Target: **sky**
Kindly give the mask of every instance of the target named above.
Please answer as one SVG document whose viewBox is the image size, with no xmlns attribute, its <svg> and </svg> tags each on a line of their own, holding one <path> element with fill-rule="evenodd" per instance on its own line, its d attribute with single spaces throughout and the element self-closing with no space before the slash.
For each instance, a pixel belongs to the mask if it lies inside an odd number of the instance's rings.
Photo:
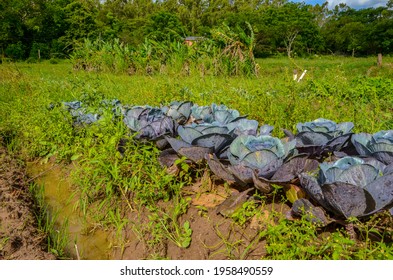
<svg viewBox="0 0 393 280">
<path fill-rule="evenodd" d="M 389 0 L 327 0 L 329 3 L 329 8 L 333 8 L 336 5 L 340 3 L 345 3 L 350 7 L 355 9 L 359 9 L 372 7 L 385 6 L 388 1 Z M 310 4 L 314 5 L 317 4 L 321 4 L 325 2 L 325 0 L 290 0 L 293 2 L 305 2 L 306 4 Z"/>
</svg>

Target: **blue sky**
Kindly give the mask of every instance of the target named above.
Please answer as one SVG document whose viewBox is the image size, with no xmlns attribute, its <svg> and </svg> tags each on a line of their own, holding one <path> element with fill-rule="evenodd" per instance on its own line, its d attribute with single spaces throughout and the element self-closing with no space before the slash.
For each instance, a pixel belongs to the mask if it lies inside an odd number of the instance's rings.
<svg viewBox="0 0 393 280">
<path fill-rule="evenodd" d="M 352 8 L 358 9 L 365 8 L 382 6 L 386 6 L 386 4 L 388 0 L 327 0 L 329 3 L 329 8 L 333 8 L 336 5 L 340 3 L 345 3 Z M 321 4 L 325 2 L 325 0 L 290 0 L 293 2 L 305 2 L 306 4 L 310 4 L 314 5 L 317 4 Z"/>
</svg>

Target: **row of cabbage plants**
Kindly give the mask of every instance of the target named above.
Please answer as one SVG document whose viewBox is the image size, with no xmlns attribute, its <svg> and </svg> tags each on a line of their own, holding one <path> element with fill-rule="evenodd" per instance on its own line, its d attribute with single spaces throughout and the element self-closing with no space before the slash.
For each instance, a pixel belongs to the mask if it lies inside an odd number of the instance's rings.
<svg viewBox="0 0 393 280">
<path fill-rule="evenodd" d="M 292 204 L 292 214 L 296 216 L 307 215 L 312 219 L 325 224 L 332 219 L 347 219 L 351 217 L 366 217 L 388 208 L 393 215 L 393 130 L 377 132 L 373 134 L 352 132 L 355 125 L 351 122 L 337 123 L 333 121 L 321 118 L 308 122 L 297 124 L 295 133 L 283 128 L 286 138 L 280 139 L 271 135 L 273 127 L 268 125 L 260 126 L 258 122 L 241 115 L 238 111 L 221 105 L 200 106 L 189 101 L 181 102 L 176 101 L 166 106 L 155 107 L 147 106 L 124 106 L 117 100 L 103 100 L 100 104 L 101 108 L 92 113 L 81 101 L 64 102 L 63 106 L 73 115 L 75 125 L 87 125 L 100 119 L 103 108 L 109 108 L 117 118 L 122 120 L 137 140 L 152 141 L 162 150 L 159 159 L 161 164 L 169 167 L 182 156 L 195 163 L 206 162 L 213 173 L 220 179 L 243 186 L 253 186 L 264 194 L 273 191 L 273 185 L 279 185 L 285 188 L 297 187 L 301 190 Z"/>
</svg>

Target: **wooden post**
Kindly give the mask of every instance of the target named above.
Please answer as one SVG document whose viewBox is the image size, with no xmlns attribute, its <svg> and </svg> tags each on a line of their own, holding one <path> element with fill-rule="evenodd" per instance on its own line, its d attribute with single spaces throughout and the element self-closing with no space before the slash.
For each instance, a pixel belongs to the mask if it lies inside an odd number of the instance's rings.
<svg viewBox="0 0 393 280">
<path fill-rule="evenodd" d="M 378 67 L 381 67 L 382 65 L 382 54 L 380 53 L 378 53 L 377 64 Z"/>
<path fill-rule="evenodd" d="M 40 49 L 38 49 L 38 62 L 40 62 Z"/>
<path fill-rule="evenodd" d="M 293 72 L 293 80 L 296 81 L 297 81 L 298 74 L 298 70 L 296 69 L 294 69 Z"/>
</svg>

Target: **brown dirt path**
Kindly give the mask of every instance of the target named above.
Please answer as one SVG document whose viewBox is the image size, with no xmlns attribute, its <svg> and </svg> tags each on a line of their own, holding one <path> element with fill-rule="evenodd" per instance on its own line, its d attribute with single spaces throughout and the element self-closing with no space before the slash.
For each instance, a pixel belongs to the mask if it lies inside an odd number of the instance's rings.
<svg viewBox="0 0 393 280">
<path fill-rule="evenodd" d="M 28 179 L 23 165 L 14 158 L 10 156 L 6 149 L 1 144 L 0 138 L 0 259 L 17 260 L 40 260 L 55 259 L 54 255 L 47 252 L 45 244 L 45 235 L 37 229 L 37 223 L 33 212 L 34 206 L 32 197 L 28 190 Z"/>
</svg>

